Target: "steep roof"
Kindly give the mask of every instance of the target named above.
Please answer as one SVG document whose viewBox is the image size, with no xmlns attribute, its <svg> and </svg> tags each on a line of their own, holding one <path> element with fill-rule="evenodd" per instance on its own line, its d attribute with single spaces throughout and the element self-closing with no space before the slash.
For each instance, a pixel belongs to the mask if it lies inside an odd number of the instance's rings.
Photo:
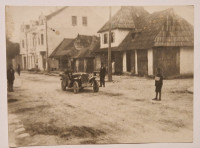
<svg viewBox="0 0 200 148">
<path fill-rule="evenodd" d="M 55 11 L 48 15 L 46 15 L 46 19 L 49 20 L 53 17 L 60 13 L 61 12 L 65 9 L 69 7 L 67 6 L 65 6 Z"/>
<path fill-rule="evenodd" d="M 125 38 L 120 44 L 118 47 L 112 47 L 111 50 L 114 51 L 132 50 L 137 49 L 148 49 L 157 46 L 180 46 L 178 47 L 185 46 L 194 46 L 194 29 L 192 25 L 187 22 L 187 21 L 176 14 L 174 13 L 173 9 L 168 9 L 163 11 L 155 12 L 153 14 L 142 17 L 140 21 L 138 23 L 138 27 L 131 30 Z M 103 52 L 107 51 L 107 48 L 102 48 L 95 52 Z"/>
<path fill-rule="evenodd" d="M 99 49 L 100 47 L 100 39 L 98 37 L 94 36 L 88 36 L 86 37 L 81 37 L 82 39 L 87 38 L 91 41 L 90 42 L 88 45 L 90 46 L 86 46 L 79 50 L 78 54 L 75 56 L 73 57 L 76 58 L 88 58 L 96 56 L 94 55 L 94 51 Z"/>
<path fill-rule="evenodd" d="M 98 37 L 95 36 L 79 35 L 74 39 L 64 39 L 52 53 L 50 56 L 50 58 L 56 58 L 66 56 L 73 58 L 85 58 L 94 57 L 94 53 L 93 51 L 98 49 L 100 45 L 100 41 Z"/>
<path fill-rule="evenodd" d="M 130 29 L 137 28 L 139 22 L 143 17 L 148 15 L 149 14 L 143 7 L 133 6 L 123 6 L 111 19 L 112 24 L 111 25 L 112 29 Z M 106 31 L 109 29 L 109 25 L 110 21 L 109 21 L 105 23 L 105 25 L 97 32 L 100 33 Z"/>
<path fill-rule="evenodd" d="M 66 38 L 64 39 L 63 40 L 56 48 L 51 54 L 49 57 L 52 58 L 54 58 L 62 56 L 70 52 L 70 49 L 69 51 L 67 47 L 71 44 L 72 44 L 73 40 L 74 39 L 70 39 Z"/>
<path fill-rule="evenodd" d="M 187 22 L 187 21 L 176 14 L 174 13 L 173 9 L 167 9 L 167 10 L 156 12 L 152 14 L 145 18 L 145 21 L 141 21 L 141 25 L 140 23 L 139 25 L 142 30 L 142 31 L 131 30 L 129 33 L 120 45 L 118 50 L 122 50 L 127 49 L 127 50 L 134 49 L 146 49 L 151 48 L 154 46 L 194 46 L 194 29 L 192 25 Z M 132 36 L 134 33 L 136 37 L 132 38 Z"/>
</svg>

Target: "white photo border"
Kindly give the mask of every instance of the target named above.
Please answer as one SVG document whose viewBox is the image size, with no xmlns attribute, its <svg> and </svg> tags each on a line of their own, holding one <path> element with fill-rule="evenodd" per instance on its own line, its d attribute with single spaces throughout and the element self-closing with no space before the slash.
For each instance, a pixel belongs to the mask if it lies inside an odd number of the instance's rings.
<svg viewBox="0 0 200 148">
<path fill-rule="evenodd" d="M 129 148 L 133 147 L 138 148 L 170 148 L 200 148 L 200 88 L 199 90 L 200 82 L 200 60 L 199 62 L 200 56 L 200 0 L 164 0 L 166 1 L 160 0 L 0 0 L 1 5 L 0 6 L 0 148 L 8 148 L 8 132 L 7 109 L 7 98 L 6 65 L 6 57 L 5 24 L 5 5 L 20 6 L 62 6 L 66 5 L 71 6 L 107 6 L 112 5 L 110 6 L 133 5 L 147 6 L 166 5 L 168 6 L 173 5 L 194 5 L 194 90 L 193 113 L 194 111 L 193 118 L 193 143 L 160 143 L 138 144 L 115 144 L 109 145 L 111 144 L 101 145 L 81 145 L 49 146 L 35 146 L 30 148 L 68 148 L 75 147 L 73 148 L 88 147 L 94 147 L 96 148 L 101 147 L 105 147 L 119 148 L 124 147 Z"/>
</svg>

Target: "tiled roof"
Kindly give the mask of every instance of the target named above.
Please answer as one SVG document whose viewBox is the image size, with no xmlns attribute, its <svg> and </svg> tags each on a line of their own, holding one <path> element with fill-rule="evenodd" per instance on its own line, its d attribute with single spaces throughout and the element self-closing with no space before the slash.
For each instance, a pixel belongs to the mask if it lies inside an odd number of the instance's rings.
<svg viewBox="0 0 200 148">
<path fill-rule="evenodd" d="M 124 6 L 112 17 L 111 21 L 112 23 L 111 25 L 112 29 L 130 29 L 137 28 L 139 22 L 143 17 L 148 15 L 149 14 L 143 7 L 133 6 Z M 106 31 L 109 29 L 109 25 L 110 21 L 109 21 L 97 32 L 100 33 Z"/>
</svg>

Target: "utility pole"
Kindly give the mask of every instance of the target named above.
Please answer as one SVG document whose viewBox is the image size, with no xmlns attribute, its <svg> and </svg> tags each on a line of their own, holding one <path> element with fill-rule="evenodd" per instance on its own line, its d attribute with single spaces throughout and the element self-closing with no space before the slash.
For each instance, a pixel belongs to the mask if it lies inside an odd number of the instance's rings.
<svg viewBox="0 0 200 148">
<path fill-rule="evenodd" d="M 111 18 L 111 6 L 109 6 L 109 40 L 108 55 L 108 81 L 111 82 L 112 80 L 112 71 L 111 56 L 111 23 L 112 25 Z"/>
<path fill-rule="evenodd" d="M 26 39 L 26 47 L 27 53 L 27 57 L 26 61 L 27 59 L 26 68 L 28 71 L 28 67 L 29 66 L 28 62 L 29 64 L 28 59 L 28 40 L 27 36 L 28 38 L 27 33 L 28 35 L 27 29 L 25 33 Z"/>
<path fill-rule="evenodd" d="M 45 31 L 46 39 L 46 71 L 49 72 L 49 64 L 48 51 L 48 38 L 47 34 L 48 36 L 47 31 L 48 31 L 47 28 L 47 19 L 44 20 L 46 20 L 45 23 L 45 29 L 46 33 Z"/>
</svg>

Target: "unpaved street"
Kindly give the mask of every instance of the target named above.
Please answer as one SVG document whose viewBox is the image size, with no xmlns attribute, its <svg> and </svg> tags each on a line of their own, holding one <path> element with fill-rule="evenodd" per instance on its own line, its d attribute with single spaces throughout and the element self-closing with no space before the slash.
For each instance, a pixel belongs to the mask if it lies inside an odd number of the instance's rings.
<svg viewBox="0 0 200 148">
<path fill-rule="evenodd" d="M 192 142 L 193 136 L 193 94 L 188 93 L 187 89 L 193 85 L 193 79 L 164 80 L 162 97 L 162 101 L 151 101 L 155 97 L 154 86 L 154 80 L 150 79 L 126 76 L 113 76 L 114 82 L 107 82 L 105 88 L 100 88 L 99 93 L 93 93 L 92 88 L 87 88 L 78 94 L 74 94 L 72 88 L 65 91 L 61 90 L 59 77 L 39 74 L 34 74 L 22 73 L 20 77 L 16 75 L 16 79 L 14 87 L 15 92 L 8 92 L 9 135 L 9 140 L 10 144 L 14 144 L 19 146 L 36 145 L 53 145 L 76 144 L 116 143 L 167 142 Z"/>
</svg>

